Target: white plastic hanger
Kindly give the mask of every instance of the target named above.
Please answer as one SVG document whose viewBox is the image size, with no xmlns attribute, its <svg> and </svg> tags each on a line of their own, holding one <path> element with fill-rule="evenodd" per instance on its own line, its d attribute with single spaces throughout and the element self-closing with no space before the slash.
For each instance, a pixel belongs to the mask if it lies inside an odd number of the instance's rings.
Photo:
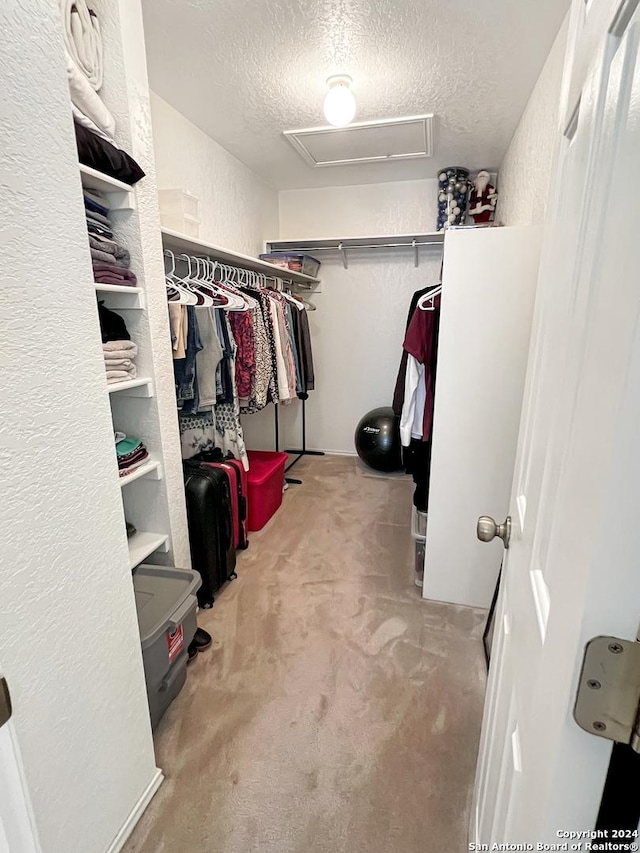
<svg viewBox="0 0 640 853">
<path fill-rule="evenodd" d="M 171 268 L 168 272 L 165 269 L 165 280 L 167 288 L 178 294 L 178 300 L 173 300 L 185 305 L 198 305 L 198 297 L 185 285 L 183 280 L 178 277 L 176 273 L 176 257 L 172 251 L 165 249 L 164 256 L 170 260 Z"/>
<path fill-rule="evenodd" d="M 423 311 L 436 311 L 435 298 L 442 293 L 442 284 L 440 283 L 431 289 L 425 294 L 419 298 L 417 305 L 418 308 Z"/>
</svg>

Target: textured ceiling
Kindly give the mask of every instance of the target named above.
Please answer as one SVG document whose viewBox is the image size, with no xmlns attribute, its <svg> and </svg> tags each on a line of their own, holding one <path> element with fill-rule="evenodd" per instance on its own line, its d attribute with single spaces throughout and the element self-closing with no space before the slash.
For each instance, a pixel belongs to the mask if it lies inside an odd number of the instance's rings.
<svg viewBox="0 0 640 853">
<path fill-rule="evenodd" d="M 569 0 L 302 0 L 143 0 L 150 82 L 153 90 L 277 189 L 325 186 L 432 177 L 446 164 L 497 169 L 569 5 Z M 340 72 L 352 75 L 358 106 L 357 121 L 435 113 L 433 159 L 315 169 L 305 163 L 281 135 L 283 130 L 326 124 L 322 112 L 326 77 Z"/>
</svg>

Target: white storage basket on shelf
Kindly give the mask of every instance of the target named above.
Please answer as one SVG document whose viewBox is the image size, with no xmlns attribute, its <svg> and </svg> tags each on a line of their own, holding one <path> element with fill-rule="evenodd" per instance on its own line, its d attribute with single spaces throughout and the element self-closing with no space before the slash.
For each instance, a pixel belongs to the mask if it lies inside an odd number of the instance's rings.
<svg viewBox="0 0 640 853">
<path fill-rule="evenodd" d="M 163 227 L 172 230 L 189 237 L 198 238 L 200 222 L 199 213 L 199 198 L 183 189 L 160 189 L 158 192 L 161 222 Z"/>
</svg>

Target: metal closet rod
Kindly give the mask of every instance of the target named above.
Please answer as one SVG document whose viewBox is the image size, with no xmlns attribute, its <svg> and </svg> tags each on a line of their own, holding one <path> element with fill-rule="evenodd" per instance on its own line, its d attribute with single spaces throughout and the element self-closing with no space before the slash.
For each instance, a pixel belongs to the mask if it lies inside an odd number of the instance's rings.
<svg viewBox="0 0 640 853">
<path fill-rule="evenodd" d="M 374 249 L 389 249 L 394 248 L 413 249 L 414 253 L 414 267 L 418 269 L 419 263 L 419 248 L 423 246 L 432 246 L 442 248 L 444 242 L 431 240 L 427 241 L 414 240 L 410 242 L 397 243 L 354 244 L 345 246 L 343 242 L 340 242 L 335 245 L 319 246 L 301 246 L 297 245 L 286 248 L 271 248 L 272 253 L 280 253 L 287 254 L 292 252 L 313 253 L 330 251 L 333 252 L 339 252 L 342 258 L 344 269 L 348 269 L 348 260 L 347 251 L 365 249 L 369 250 Z"/>
<path fill-rule="evenodd" d="M 345 245 L 342 242 L 335 245 L 325 246 L 301 246 L 297 245 L 286 248 L 272 248 L 272 253 L 279 253 L 288 254 L 296 252 L 343 251 L 357 249 L 399 248 L 405 248 L 409 249 L 422 246 L 443 246 L 442 241 L 413 241 L 409 243 L 385 243 Z"/>
<path fill-rule="evenodd" d="M 443 246 L 442 240 L 413 240 L 409 243 L 357 243 L 345 246 L 342 241 L 332 246 L 290 246 L 287 248 L 270 248 L 273 253 L 287 254 L 291 252 L 339 252 L 342 259 L 342 265 L 345 269 L 349 269 L 349 261 L 346 252 L 357 249 L 413 249 L 413 265 L 417 268 L 420 264 L 418 253 L 420 246 Z"/>
</svg>

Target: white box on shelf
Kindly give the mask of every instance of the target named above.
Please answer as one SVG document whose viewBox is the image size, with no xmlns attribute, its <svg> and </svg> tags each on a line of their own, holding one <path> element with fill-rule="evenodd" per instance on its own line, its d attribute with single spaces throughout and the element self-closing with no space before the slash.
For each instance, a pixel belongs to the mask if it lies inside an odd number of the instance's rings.
<svg viewBox="0 0 640 853">
<path fill-rule="evenodd" d="M 161 212 L 171 215 L 186 215 L 198 219 L 199 215 L 199 198 L 183 189 L 159 189 L 158 193 Z"/>
<path fill-rule="evenodd" d="M 198 237 L 200 224 L 199 211 L 199 198 L 183 189 L 159 189 L 158 194 L 162 226 L 174 230 L 191 237 Z"/>
<path fill-rule="evenodd" d="M 163 228 L 178 232 L 185 236 L 197 239 L 199 236 L 199 229 L 200 223 L 199 219 L 186 215 L 166 214 L 161 211 L 161 223 Z"/>
</svg>

